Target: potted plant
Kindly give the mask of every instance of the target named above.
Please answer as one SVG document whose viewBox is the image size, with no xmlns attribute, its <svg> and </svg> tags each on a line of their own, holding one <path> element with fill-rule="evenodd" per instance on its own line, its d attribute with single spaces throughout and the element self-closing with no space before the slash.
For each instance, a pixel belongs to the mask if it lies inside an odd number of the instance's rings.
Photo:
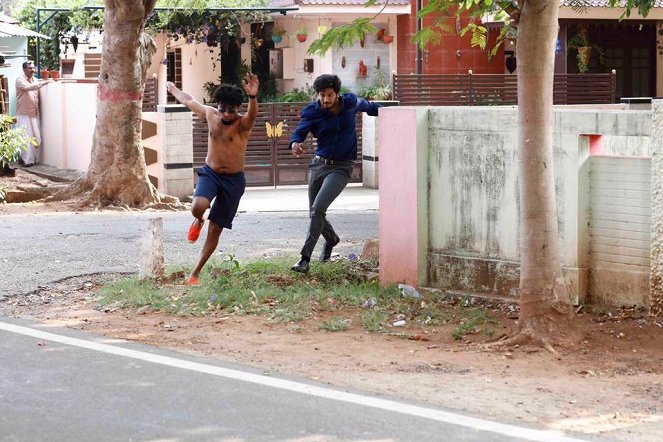
<svg viewBox="0 0 663 442">
<path fill-rule="evenodd" d="M 303 25 L 301 28 L 297 30 L 296 35 L 298 41 L 301 42 L 305 42 L 307 38 L 308 33 L 306 28 Z"/>
<path fill-rule="evenodd" d="M 581 73 L 587 73 L 589 70 L 589 64 L 592 52 L 595 51 L 598 55 L 600 64 L 603 64 L 603 58 L 604 52 L 602 48 L 597 45 L 590 42 L 589 39 L 589 30 L 585 27 L 581 27 L 578 31 L 567 43 L 568 48 L 575 49 L 577 52 L 577 61 L 578 71 Z"/>
<path fill-rule="evenodd" d="M 45 67 L 40 70 L 40 78 L 43 79 L 48 79 L 49 77 L 49 71 L 47 67 Z"/>
<path fill-rule="evenodd" d="M 24 128 L 20 127 L 11 127 L 15 122 L 14 117 L 4 114 L 0 114 L 0 176 L 13 176 L 14 171 L 10 166 L 11 163 L 17 161 L 22 151 L 26 150 L 28 142 L 36 146 L 36 140 L 28 135 Z"/>
<path fill-rule="evenodd" d="M 208 81 L 203 84 L 202 88 L 206 95 L 205 97 L 206 101 L 206 103 L 213 103 L 214 101 L 214 94 L 216 90 L 220 85 L 220 83 L 216 83 L 212 81 Z"/>
<path fill-rule="evenodd" d="M 59 68 L 57 69 L 51 69 L 49 70 L 49 74 L 50 78 L 55 80 L 60 78 L 60 73 Z"/>
<path fill-rule="evenodd" d="M 390 28 L 390 19 L 388 19 L 385 28 L 380 29 L 378 33 L 378 40 L 382 40 L 385 44 L 389 44 L 393 42 L 394 37 L 389 34 L 388 31 Z"/>
<path fill-rule="evenodd" d="M 281 43 L 282 39 L 286 32 L 285 29 L 281 28 L 277 23 L 272 30 L 272 41 L 276 44 Z"/>
</svg>

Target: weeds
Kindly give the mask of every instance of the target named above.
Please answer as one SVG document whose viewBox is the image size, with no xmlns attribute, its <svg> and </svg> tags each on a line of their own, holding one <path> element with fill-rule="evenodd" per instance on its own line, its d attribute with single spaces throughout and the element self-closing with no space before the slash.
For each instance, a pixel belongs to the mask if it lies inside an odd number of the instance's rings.
<svg viewBox="0 0 663 442">
<path fill-rule="evenodd" d="M 291 324 L 322 316 L 328 318 L 320 323 L 319 328 L 331 332 L 346 331 L 354 320 L 367 332 L 394 334 L 393 319 L 406 320 L 406 327 L 398 330 L 406 338 L 412 327 L 428 329 L 446 324 L 459 324 L 452 333 L 457 340 L 470 333 L 492 334 L 496 321 L 484 310 L 476 308 L 470 310 L 470 298 L 453 301 L 438 296 L 426 295 L 419 298 L 403 297 L 395 286 L 381 287 L 376 279 L 377 263 L 366 261 L 339 260 L 322 264 L 314 262 L 308 275 L 293 273 L 288 269 L 293 258 L 287 257 L 241 263 L 231 254 L 224 258 L 212 260 L 201 276 L 202 285 L 195 287 L 182 285 L 185 269 L 170 270 L 170 276 L 163 281 L 140 281 L 133 277 L 104 286 L 100 293 L 100 302 L 104 305 L 119 308 L 138 308 L 149 305 L 153 310 L 180 315 L 207 315 L 221 312 L 225 315 L 261 315 L 272 321 Z"/>
<path fill-rule="evenodd" d="M 474 308 L 470 312 L 469 317 L 461 321 L 459 325 L 454 330 L 452 333 L 452 337 L 458 341 L 468 334 L 482 333 L 488 336 L 494 335 L 495 327 L 498 323 L 486 310 Z"/>
<path fill-rule="evenodd" d="M 335 332 L 344 331 L 348 329 L 351 320 L 339 317 L 335 317 L 325 321 L 321 324 L 320 329 L 330 332 Z"/>
</svg>

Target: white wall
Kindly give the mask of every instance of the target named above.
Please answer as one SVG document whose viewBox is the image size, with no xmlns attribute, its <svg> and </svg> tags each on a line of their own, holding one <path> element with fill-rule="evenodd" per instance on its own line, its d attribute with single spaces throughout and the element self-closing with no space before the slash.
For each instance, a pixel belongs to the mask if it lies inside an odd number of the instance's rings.
<svg viewBox="0 0 663 442">
<path fill-rule="evenodd" d="M 26 57 L 17 57 L 15 58 L 7 58 L 6 62 L 10 63 L 12 67 L 4 68 L 0 68 L 0 73 L 8 78 L 10 108 L 9 111 L 11 115 L 15 115 L 16 103 L 16 97 L 15 82 L 17 78 L 23 74 L 22 63 L 29 59 Z M 0 37 L 0 46 L 4 46 L 3 52 L 15 52 L 15 55 L 27 55 L 27 37 Z"/>
<path fill-rule="evenodd" d="M 357 43 L 350 47 L 330 50 L 325 56 L 311 55 L 307 54 L 310 44 L 316 39 L 320 37 L 319 26 L 324 26 L 328 29 L 350 21 L 347 16 L 334 15 L 327 17 L 323 15 L 319 17 L 292 17 L 288 15 L 285 19 L 276 21 L 286 32 L 281 43 L 277 44 L 275 48 L 294 48 L 294 67 L 295 79 L 282 79 L 282 90 L 287 91 L 312 85 L 316 77 L 322 74 L 331 73 L 339 75 L 343 84 L 351 90 L 357 92 L 364 86 L 369 86 L 373 84 L 377 61 L 379 55 L 381 68 L 388 82 L 390 82 L 391 72 L 397 68 L 396 41 L 386 44 L 376 39 L 374 34 L 366 36 L 364 48 Z M 358 78 L 358 62 L 363 59 L 368 68 L 368 76 L 364 78 Z M 297 40 L 296 31 L 302 27 L 306 27 L 308 34 L 307 40 L 302 43 Z M 314 72 L 308 73 L 304 71 L 304 62 L 305 58 L 312 58 L 314 62 Z M 396 15 L 390 16 L 389 33 L 396 36 Z M 378 28 L 386 28 L 388 16 L 384 15 L 381 22 L 375 23 Z M 345 69 L 340 65 L 343 55 L 346 59 Z"/>
<path fill-rule="evenodd" d="M 590 181 L 589 251 L 590 285 L 592 301 L 622 306 L 642 305 L 642 297 L 649 292 L 649 278 L 652 228 L 651 221 L 651 158 L 595 156 L 591 158 Z"/>
<path fill-rule="evenodd" d="M 87 171 L 90 161 L 93 136 L 96 122 L 96 101 L 97 81 L 59 82 L 49 84 L 40 90 L 40 107 L 42 144 L 40 155 L 43 163 L 64 169 L 72 169 L 82 171 Z"/>
<path fill-rule="evenodd" d="M 218 84 L 220 80 L 221 68 L 218 47 L 211 48 L 205 44 L 192 44 L 180 46 L 182 53 L 182 89 L 195 97 L 198 101 L 202 102 L 206 100 L 206 94 L 202 87 L 205 82 L 211 81 Z"/>
<path fill-rule="evenodd" d="M 515 296 L 518 284 L 519 250 L 519 214 L 517 142 L 517 109 L 513 107 L 439 107 L 430 109 L 429 124 L 429 277 L 432 285 L 446 288 Z M 590 253 L 592 245 L 588 226 L 591 205 L 589 156 L 591 135 L 646 139 L 651 136 L 651 111 L 600 110 L 576 109 L 556 107 L 553 143 L 561 260 L 567 287 L 576 302 L 584 302 L 590 292 Z M 619 304 L 619 298 L 602 297 L 602 301 Z M 644 295 L 636 290 L 632 297 L 642 300 Z"/>
</svg>

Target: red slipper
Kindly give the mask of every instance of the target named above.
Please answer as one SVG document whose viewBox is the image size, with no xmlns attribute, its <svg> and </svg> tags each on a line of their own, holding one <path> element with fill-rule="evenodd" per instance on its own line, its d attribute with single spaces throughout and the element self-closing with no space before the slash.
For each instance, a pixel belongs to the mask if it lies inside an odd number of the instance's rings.
<svg viewBox="0 0 663 442">
<path fill-rule="evenodd" d="M 196 286 L 200 285 L 200 280 L 199 276 L 190 275 L 187 279 L 186 278 L 185 284 L 189 286 Z"/>
<path fill-rule="evenodd" d="M 195 243 L 199 237 L 201 231 L 203 226 L 204 222 L 199 222 L 198 220 L 194 220 L 191 225 L 189 229 L 187 237 L 189 242 L 191 243 Z"/>
</svg>

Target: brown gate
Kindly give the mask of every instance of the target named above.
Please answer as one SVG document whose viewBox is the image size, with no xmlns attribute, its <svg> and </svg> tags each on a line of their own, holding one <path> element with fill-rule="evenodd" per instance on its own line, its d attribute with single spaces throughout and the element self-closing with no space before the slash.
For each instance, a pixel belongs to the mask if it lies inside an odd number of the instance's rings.
<svg viewBox="0 0 663 442">
<path fill-rule="evenodd" d="M 273 186 L 307 184 L 308 165 L 311 159 L 311 155 L 304 155 L 299 158 L 293 156 L 288 147 L 291 133 L 295 129 L 300 118 L 299 114 L 301 110 L 307 103 L 260 103 L 258 115 L 248 143 L 246 157 L 245 170 L 247 186 Z M 194 178 L 197 182 L 197 171 L 204 165 L 207 148 L 208 127 L 206 122 L 193 115 L 193 146 Z M 361 114 L 357 115 L 358 160 L 351 182 L 362 182 L 361 153 Z M 314 152 L 316 140 L 310 134 L 306 141 L 308 152 Z M 242 104 L 242 112 L 246 112 L 246 104 Z"/>
</svg>

